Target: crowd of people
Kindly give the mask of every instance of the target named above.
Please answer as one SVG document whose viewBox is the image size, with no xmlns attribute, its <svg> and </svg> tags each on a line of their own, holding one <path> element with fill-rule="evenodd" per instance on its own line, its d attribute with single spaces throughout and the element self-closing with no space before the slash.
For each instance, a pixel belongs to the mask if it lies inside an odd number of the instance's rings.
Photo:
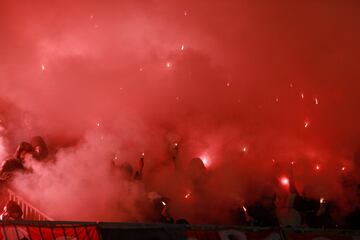
<svg viewBox="0 0 360 240">
<path fill-rule="evenodd" d="M 233 225 L 272 227 L 281 226 L 302 227 L 319 228 L 335 228 L 360 229 L 360 184 L 354 183 L 346 185 L 355 194 L 355 202 L 349 203 L 351 211 L 343 213 L 339 204 L 331 199 L 315 198 L 304 191 L 300 193 L 296 186 L 294 174 L 294 168 L 290 165 L 286 188 L 280 194 L 279 191 L 265 191 L 258 196 L 256 200 L 248 201 L 244 200 L 238 202 L 227 208 L 229 219 L 225 224 L 235 224 Z M 1 220 L 19 220 L 23 219 L 23 213 L 21 207 L 14 201 L 8 201 L 5 191 L 17 173 L 31 173 L 32 169 L 29 160 L 34 161 L 46 162 L 48 157 L 48 148 L 42 137 L 37 136 L 32 138 L 30 142 L 21 142 L 17 148 L 13 157 L 4 160 L 1 166 L 0 173 L 0 202 L 3 207 L 3 211 L 0 217 Z M 169 196 L 166 196 L 157 191 L 149 191 L 147 195 L 148 209 L 145 222 L 156 222 L 186 224 L 192 223 L 186 216 L 175 219 L 171 213 L 173 209 L 172 202 Z M 198 158 L 193 158 L 185 169 L 186 175 L 189 179 L 191 191 L 186 192 L 182 200 L 187 201 L 192 198 L 194 202 L 201 198 L 199 196 L 203 191 L 202 187 L 207 180 L 208 175 L 208 171 L 202 159 Z M 110 161 L 112 173 L 119 176 L 119 181 L 135 182 L 145 184 L 144 179 L 145 156 L 143 153 L 138 160 L 138 166 L 134 167 L 129 163 L 125 162 L 118 164 L 113 159 Z M 179 147 L 179 143 L 172 143 L 172 145 L 170 153 L 174 168 L 178 169 L 179 161 L 178 157 Z M 201 205 L 193 204 L 188 207 L 193 207 L 195 212 L 200 212 Z M 203 198 L 201 201 L 207 200 Z"/>
</svg>

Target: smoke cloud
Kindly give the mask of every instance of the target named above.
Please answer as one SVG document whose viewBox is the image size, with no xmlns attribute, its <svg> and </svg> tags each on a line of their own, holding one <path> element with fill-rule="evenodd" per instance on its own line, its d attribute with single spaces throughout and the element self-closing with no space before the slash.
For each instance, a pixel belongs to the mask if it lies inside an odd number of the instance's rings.
<svg viewBox="0 0 360 240">
<path fill-rule="evenodd" d="M 360 166 L 354 155 L 360 144 L 359 83 L 360 34 L 358 27 L 360 23 L 359 1 L 304 1 L 300 3 L 283 1 L 261 2 L 243 1 L 220 2 L 165 1 L 42 1 L 0 2 L 0 109 L 1 119 L 0 157 L 10 156 L 20 141 L 28 141 L 35 135 L 42 135 L 50 148 L 50 164 L 33 164 L 33 174 L 18 175 L 13 185 L 25 198 L 56 219 L 73 220 L 140 221 L 145 219 L 145 204 L 148 192 L 156 191 L 171 199 L 171 212 L 177 218 L 187 218 L 194 222 L 227 222 L 226 208 L 240 199 L 253 200 L 282 175 L 287 175 L 290 162 L 294 161 L 295 178 L 300 191 L 311 185 L 315 197 L 336 198 L 342 193 L 341 180 L 343 174 L 355 175 Z M 190 187 L 189 162 L 196 156 L 206 160 L 206 179 L 202 182 L 201 209 L 196 213 L 183 197 Z M 142 152 L 145 152 L 144 178 L 141 183 L 128 182 L 113 174 L 111 162 L 116 158 L 115 165 L 130 163 L 135 171 Z M 171 158 L 171 145 L 179 141 L 179 154 L 180 172 L 175 170 Z"/>
</svg>

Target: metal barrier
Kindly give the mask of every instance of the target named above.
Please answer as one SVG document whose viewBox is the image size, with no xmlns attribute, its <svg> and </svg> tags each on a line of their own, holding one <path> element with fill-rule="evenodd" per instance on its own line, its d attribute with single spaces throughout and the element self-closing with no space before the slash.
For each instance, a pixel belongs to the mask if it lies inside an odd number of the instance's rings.
<svg viewBox="0 0 360 240">
<path fill-rule="evenodd" d="M 27 220 L 47 221 L 53 221 L 53 219 L 35 207 L 27 201 L 21 197 L 16 193 L 10 189 L 7 189 L 8 196 L 8 200 L 12 200 L 18 203 L 21 208 L 23 212 L 23 218 Z"/>
<path fill-rule="evenodd" d="M 318 239 L 343 240 L 359 240 L 360 232 L 356 231 L 339 229 L 326 230 L 322 229 L 296 228 L 283 228 L 279 227 L 275 228 L 210 225 L 193 225 L 171 224 L 140 224 L 135 223 L 75 222 L 53 221 L 0 221 L 0 240 L 5 239 L 26 239 L 35 240 L 58 239 L 110 240 L 114 239 L 131 240 L 229 240 L 297 240 Z"/>
</svg>

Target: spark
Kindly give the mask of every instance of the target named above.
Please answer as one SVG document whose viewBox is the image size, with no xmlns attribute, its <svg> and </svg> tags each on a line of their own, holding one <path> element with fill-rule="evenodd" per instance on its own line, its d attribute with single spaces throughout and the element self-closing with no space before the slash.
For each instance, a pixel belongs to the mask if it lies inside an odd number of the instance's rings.
<svg viewBox="0 0 360 240">
<path fill-rule="evenodd" d="M 145 155 L 144 151 L 141 155 L 141 157 L 144 157 Z"/>
<path fill-rule="evenodd" d="M 245 206 L 243 205 L 242 207 L 245 213 L 247 212 L 247 210 Z"/>
<path fill-rule="evenodd" d="M 301 98 L 304 99 L 304 93 L 301 93 Z"/>
<path fill-rule="evenodd" d="M 177 147 L 178 145 L 177 141 L 176 143 L 175 141 L 174 146 Z"/>
<path fill-rule="evenodd" d="M 247 152 L 247 147 L 243 147 L 242 150 L 243 152 Z"/>
<path fill-rule="evenodd" d="M 161 201 L 162 205 L 165 206 L 166 206 L 166 203 L 163 201 Z"/>
<path fill-rule="evenodd" d="M 166 65 L 167 68 L 170 68 L 171 67 L 171 63 L 169 62 L 167 62 Z"/>
<path fill-rule="evenodd" d="M 117 155 L 115 155 L 114 160 L 117 160 L 118 159 Z"/>
<path fill-rule="evenodd" d="M 181 51 L 185 50 L 184 49 L 184 45 L 181 46 Z"/>
<path fill-rule="evenodd" d="M 293 165 L 296 163 L 293 161 L 292 160 L 290 164 Z"/>
<path fill-rule="evenodd" d="M 97 124 L 97 127 L 100 127 L 100 122 L 97 122 L 96 126 Z"/>
<path fill-rule="evenodd" d="M 43 71 L 45 70 L 45 65 L 41 65 L 42 72 Z"/>
<path fill-rule="evenodd" d="M 319 103 L 318 98 L 315 98 L 315 104 L 318 105 Z"/>
<path fill-rule="evenodd" d="M 305 121 L 304 127 L 307 128 L 309 127 L 310 123 L 309 121 Z"/>
<path fill-rule="evenodd" d="M 207 153 L 203 154 L 200 158 L 202 161 L 205 167 L 208 168 L 211 164 L 210 158 L 209 157 Z"/>
<path fill-rule="evenodd" d="M 343 167 L 341 169 L 342 171 L 346 171 L 344 170 L 347 168 Z"/>
<path fill-rule="evenodd" d="M 320 198 L 320 204 L 321 204 L 325 203 L 325 199 L 324 198 Z"/>
<path fill-rule="evenodd" d="M 289 185 L 289 181 L 288 177 L 281 177 L 280 182 L 283 186 L 288 186 Z"/>
<path fill-rule="evenodd" d="M 315 168 L 317 171 L 320 170 L 320 165 L 317 164 L 315 167 Z"/>
<path fill-rule="evenodd" d="M 228 81 L 226 84 L 227 87 L 230 87 L 230 83 Z"/>
<path fill-rule="evenodd" d="M 186 193 L 184 197 L 185 199 L 189 199 L 191 195 L 191 192 L 187 192 L 189 193 Z"/>
</svg>

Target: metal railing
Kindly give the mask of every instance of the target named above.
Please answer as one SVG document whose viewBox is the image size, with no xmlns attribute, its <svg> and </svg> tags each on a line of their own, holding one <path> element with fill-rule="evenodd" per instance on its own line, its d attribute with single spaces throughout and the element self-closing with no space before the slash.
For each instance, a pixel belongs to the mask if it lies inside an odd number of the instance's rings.
<svg viewBox="0 0 360 240">
<path fill-rule="evenodd" d="M 23 219 L 29 220 L 44 221 L 54 221 L 54 219 L 53 219 L 35 207 L 27 201 L 12 190 L 11 189 L 7 189 L 8 195 L 8 200 L 10 200 L 14 201 L 19 204 L 19 205 L 23 212 Z"/>
</svg>

